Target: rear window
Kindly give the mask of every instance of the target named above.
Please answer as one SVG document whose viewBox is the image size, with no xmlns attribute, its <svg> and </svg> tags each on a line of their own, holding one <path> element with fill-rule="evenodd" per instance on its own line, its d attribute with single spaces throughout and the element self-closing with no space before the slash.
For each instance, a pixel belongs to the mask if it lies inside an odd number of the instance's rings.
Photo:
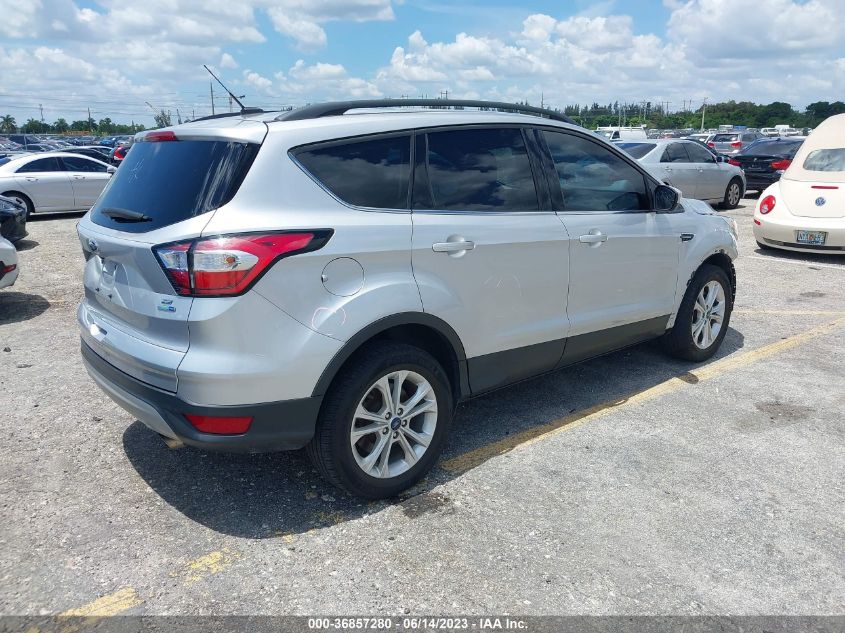
<svg viewBox="0 0 845 633">
<path fill-rule="evenodd" d="M 803 143 L 803 140 L 798 142 L 782 141 L 762 141 L 758 141 L 738 152 L 743 155 L 783 155 L 794 156 Z"/>
<path fill-rule="evenodd" d="M 647 154 L 653 150 L 656 146 L 655 144 L 647 143 L 618 143 L 618 147 L 624 150 L 633 157 L 637 159 L 643 158 Z"/>
<path fill-rule="evenodd" d="M 805 160 L 803 166 L 805 170 L 823 172 L 841 172 L 845 171 L 845 148 L 837 149 L 823 149 L 812 151 Z"/>
<path fill-rule="evenodd" d="M 715 143 L 733 142 L 739 140 L 739 134 L 716 134 L 711 141 Z"/>
<path fill-rule="evenodd" d="M 224 141 L 171 141 L 135 143 L 93 208 L 90 216 L 95 224 L 131 233 L 143 233 L 177 223 L 216 209 L 231 200 L 249 169 L 259 148 L 258 144 Z M 128 211 L 128 215 L 142 214 L 150 219 L 139 221 L 118 217 L 121 210 Z"/>
<path fill-rule="evenodd" d="M 382 209 L 409 209 L 410 157 L 411 135 L 401 135 L 363 140 L 348 141 L 310 148 L 306 147 L 294 152 L 294 156 L 309 173 L 334 195 L 348 204 L 362 207 Z"/>
</svg>

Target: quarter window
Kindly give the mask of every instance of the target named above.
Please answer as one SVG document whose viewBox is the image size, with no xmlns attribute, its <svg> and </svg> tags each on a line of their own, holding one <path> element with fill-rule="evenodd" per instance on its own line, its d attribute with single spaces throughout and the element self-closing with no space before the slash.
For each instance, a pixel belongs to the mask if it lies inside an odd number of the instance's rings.
<svg viewBox="0 0 845 633">
<path fill-rule="evenodd" d="M 440 210 L 475 211 L 527 211 L 539 209 L 537 194 L 526 147 L 521 130 L 516 128 L 495 129 L 467 129 L 428 133 L 426 155 L 431 197 L 430 205 L 422 202 L 416 204 Z"/>
<path fill-rule="evenodd" d="M 602 145 L 573 134 L 544 131 L 543 133 L 552 157 L 564 202 L 564 209 L 568 211 L 629 211 L 650 210 L 650 203 L 644 175 L 632 165 Z"/>
<path fill-rule="evenodd" d="M 346 203 L 357 206 L 382 209 L 407 209 L 409 196 L 411 135 L 402 135 L 390 137 L 343 142 L 310 149 L 306 148 L 295 153 L 296 158 L 303 166 L 310 173 L 331 192 Z"/>
<path fill-rule="evenodd" d="M 63 167 L 56 156 L 32 161 L 22 166 L 16 170 L 16 173 L 52 172 L 60 171 L 64 171 Z"/>
</svg>

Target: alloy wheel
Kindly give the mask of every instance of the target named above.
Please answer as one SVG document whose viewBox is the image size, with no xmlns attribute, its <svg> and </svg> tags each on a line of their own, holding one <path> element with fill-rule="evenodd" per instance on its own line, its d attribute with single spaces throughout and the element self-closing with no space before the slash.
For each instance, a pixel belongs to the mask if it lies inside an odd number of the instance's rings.
<svg viewBox="0 0 845 633">
<path fill-rule="evenodd" d="M 718 337 L 724 320 L 726 306 L 724 289 L 720 283 L 714 280 L 704 285 L 697 296 L 693 309 L 693 315 L 691 328 L 693 341 L 699 349 L 708 349 Z"/>
<path fill-rule="evenodd" d="M 384 479 L 395 477 L 412 468 L 423 456 L 433 439 L 438 417 L 436 396 L 432 385 L 420 374 L 407 370 L 399 370 L 382 376 L 366 390 L 355 411 L 350 433 L 351 448 L 357 464 L 369 476 Z"/>
</svg>

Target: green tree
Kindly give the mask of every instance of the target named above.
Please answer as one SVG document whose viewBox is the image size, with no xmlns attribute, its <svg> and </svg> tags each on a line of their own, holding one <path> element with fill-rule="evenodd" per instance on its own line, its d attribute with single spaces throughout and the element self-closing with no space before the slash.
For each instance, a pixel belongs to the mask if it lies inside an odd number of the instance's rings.
<svg viewBox="0 0 845 633">
<path fill-rule="evenodd" d="M 157 127 L 168 127 L 172 125 L 172 120 L 170 111 L 166 112 L 162 108 L 159 113 L 154 116 L 155 121 Z"/>
<path fill-rule="evenodd" d="M 31 117 L 21 128 L 24 133 L 39 133 L 43 132 L 44 127 L 41 121 L 37 120 Z"/>
<path fill-rule="evenodd" d="M 69 125 L 64 118 L 59 118 L 53 125 L 53 129 L 58 133 L 65 134 L 69 129 Z"/>
<path fill-rule="evenodd" d="M 109 134 L 113 133 L 114 129 L 114 125 L 110 118 L 106 116 L 106 118 L 101 119 L 97 127 L 99 132 L 105 134 Z"/>
<path fill-rule="evenodd" d="M 17 124 L 14 117 L 8 114 L 0 117 L 0 132 L 7 133 L 14 133 L 17 129 Z"/>
</svg>

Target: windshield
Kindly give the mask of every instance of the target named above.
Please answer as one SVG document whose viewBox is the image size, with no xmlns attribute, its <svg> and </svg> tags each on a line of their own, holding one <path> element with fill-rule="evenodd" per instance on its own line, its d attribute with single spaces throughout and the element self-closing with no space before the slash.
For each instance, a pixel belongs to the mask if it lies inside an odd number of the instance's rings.
<svg viewBox="0 0 845 633">
<path fill-rule="evenodd" d="M 656 145 L 652 143 L 618 143 L 617 146 L 624 150 L 633 157 L 637 159 L 642 158 L 654 149 Z"/>
<path fill-rule="evenodd" d="M 716 134 L 710 142 L 720 143 L 737 141 L 740 135 L 737 134 Z"/>
<path fill-rule="evenodd" d="M 250 167 L 259 147 L 255 144 L 223 141 L 136 142 L 91 211 L 91 218 L 94 223 L 126 232 L 141 233 L 167 226 L 213 210 L 228 202 L 234 195 Z M 128 221 L 125 215 L 146 216 L 144 221 Z M 115 208 L 123 213 L 114 214 Z"/>
</svg>

